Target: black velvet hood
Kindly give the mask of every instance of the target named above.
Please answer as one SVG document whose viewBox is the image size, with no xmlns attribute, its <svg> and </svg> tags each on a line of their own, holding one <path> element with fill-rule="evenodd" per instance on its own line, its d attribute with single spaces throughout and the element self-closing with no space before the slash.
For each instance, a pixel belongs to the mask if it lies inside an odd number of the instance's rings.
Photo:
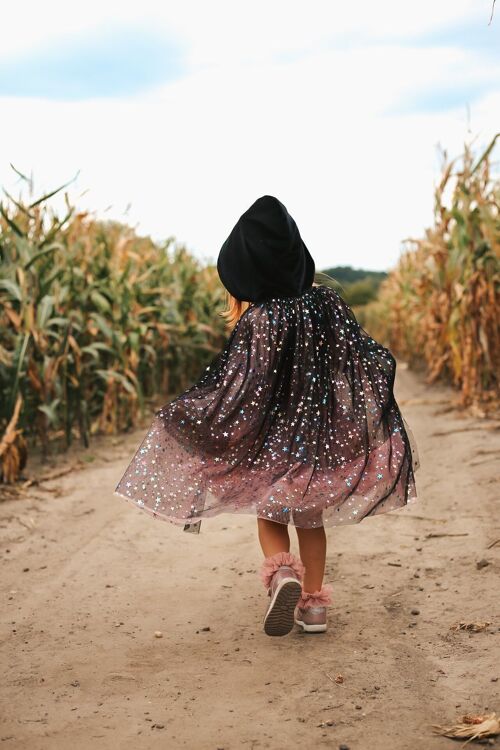
<svg viewBox="0 0 500 750">
<path fill-rule="evenodd" d="M 275 298 L 299 296 L 313 284 L 315 270 L 315 263 L 300 235 L 297 225 L 283 204 L 276 197 L 265 195 L 255 201 L 240 217 L 222 246 L 217 261 L 217 268 L 222 284 L 236 299 L 255 303 Z"/>
</svg>

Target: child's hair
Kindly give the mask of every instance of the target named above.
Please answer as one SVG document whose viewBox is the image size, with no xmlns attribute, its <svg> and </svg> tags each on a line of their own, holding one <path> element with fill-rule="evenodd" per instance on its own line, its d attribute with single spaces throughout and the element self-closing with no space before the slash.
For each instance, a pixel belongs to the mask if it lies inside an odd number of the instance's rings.
<svg viewBox="0 0 500 750">
<path fill-rule="evenodd" d="M 246 301 L 242 301 L 236 298 L 226 290 L 226 308 L 220 312 L 221 316 L 226 319 L 226 328 L 232 330 L 245 310 L 249 307 L 250 303 Z M 336 289 L 343 287 L 339 282 L 328 275 L 321 272 L 316 272 L 314 278 L 314 283 L 317 285 L 330 286 Z"/>
<path fill-rule="evenodd" d="M 226 329 L 232 330 L 243 313 L 248 308 L 250 303 L 246 301 L 242 301 L 236 298 L 226 290 L 226 308 L 220 312 L 221 316 L 226 319 Z"/>
</svg>

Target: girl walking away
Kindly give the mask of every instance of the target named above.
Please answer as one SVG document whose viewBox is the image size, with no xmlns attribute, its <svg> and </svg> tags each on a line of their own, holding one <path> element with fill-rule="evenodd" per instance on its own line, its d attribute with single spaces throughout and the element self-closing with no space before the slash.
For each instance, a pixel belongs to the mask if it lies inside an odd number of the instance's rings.
<svg viewBox="0 0 500 750">
<path fill-rule="evenodd" d="M 224 347 L 193 385 L 154 414 L 154 421 L 114 491 L 153 516 L 180 525 L 184 530 L 199 532 L 202 519 L 222 513 L 246 513 L 256 516 L 258 536 L 264 557 L 259 572 L 269 599 L 263 621 L 264 632 L 273 637 L 290 633 L 295 623 L 307 633 L 323 632 L 327 629 L 326 607 L 331 604 L 332 586 L 324 582 L 327 526 L 358 523 L 365 518 L 400 508 L 417 499 L 414 473 L 419 463 L 416 442 L 396 403 L 393 391 L 396 362 L 390 351 L 368 335 L 338 292 L 315 272 L 315 264 L 291 215 L 277 198 L 267 195 L 256 200 L 237 222 L 221 248 L 217 263 L 218 274 L 228 294 L 227 316 L 230 333 Z M 290 551 L 289 526 L 296 526 L 299 556 Z"/>
</svg>

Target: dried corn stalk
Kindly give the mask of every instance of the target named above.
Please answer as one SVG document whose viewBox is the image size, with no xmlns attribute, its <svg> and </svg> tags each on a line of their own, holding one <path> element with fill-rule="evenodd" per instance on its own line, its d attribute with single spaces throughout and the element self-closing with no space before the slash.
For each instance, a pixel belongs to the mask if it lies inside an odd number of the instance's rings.
<svg viewBox="0 0 500 750">
<path fill-rule="evenodd" d="M 22 400 L 20 396 L 17 399 L 13 415 L 0 442 L 0 480 L 5 483 L 13 483 L 26 463 L 26 443 L 22 434 L 22 430 L 18 429 L 17 425 L 22 404 Z"/>
<path fill-rule="evenodd" d="M 494 736 L 500 733 L 500 721 L 495 712 L 487 715 L 465 715 L 455 724 L 451 726 L 432 725 L 434 733 L 454 738 L 467 738 L 465 742 L 461 745 L 462 748 L 474 739 L 479 739 Z"/>
<path fill-rule="evenodd" d="M 497 135 L 477 161 L 470 147 L 466 145 L 461 164 L 449 163 L 444 153 L 443 176 L 435 192 L 435 224 L 426 230 L 424 238 L 406 240 L 406 249 L 397 266 L 381 286 L 378 300 L 365 306 L 365 326 L 375 337 L 385 341 L 400 357 L 407 359 L 410 364 L 425 369 L 429 383 L 439 378 L 455 385 L 459 391 L 458 403 L 464 407 L 482 403 L 486 412 L 496 410 L 500 400 L 500 325 L 500 180 L 490 174 L 490 156 L 496 144 Z"/>
<path fill-rule="evenodd" d="M 485 630 L 491 623 L 490 621 L 480 622 L 464 622 L 462 621 L 450 627 L 450 629 L 455 631 L 462 630 L 476 632 L 480 632 Z"/>
</svg>

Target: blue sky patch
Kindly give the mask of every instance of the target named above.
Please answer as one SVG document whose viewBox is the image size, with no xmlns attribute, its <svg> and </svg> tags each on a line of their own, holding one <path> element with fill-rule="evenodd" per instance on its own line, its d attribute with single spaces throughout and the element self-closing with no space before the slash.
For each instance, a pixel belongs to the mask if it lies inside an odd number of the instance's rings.
<svg viewBox="0 0 500 750">
<path fill-rule="evenodd" d="M 498 61 L 498 52 L 500 45 L 500 37 L 498 29 L 493 22 L 491 26 L 487 25 L 488 13 L 484 14 L 484 22 L 480 25 L 473 22 L 454 24 L 447 27 L 429 31 L 416 35 L 402 35 L 398 39 L 398 43 L 414 47 L 434 48 L 439 47 L 454 47 L 464 51 L 475 51 L 483 55 L 492 54 Z"/>
<path fill-rule="evenodd" d="M 452 109 L 463 108 L 464 114 L 467 105 L 471 105 L 489 92 L 498 89 L 494 82 L 470 82 L 461 84 L 457 82 L 450 82 L 450 84 L 435 87 L 431 86 L 425 89 L 408 92 L 408 94 L 402 96 L 391 107 L 384 109 L 384 114 L 389 116 L 424 113 L 428 114 L 445 112 Z"/>
<path fill-rule="evenodd" d="M 181 77 L 184 73 L 181 49 L 177 42 L 152 30 L 142 29 L 120 28 L 96 30 L 81 36 L 73 36 L 53 41 L 50 46 L 41 47 L 21 57 L 0 61 L 0 96 L 35 97 L 63 100 L 78 100 L 99 97 L 128 96 Z"/>
</svg>

